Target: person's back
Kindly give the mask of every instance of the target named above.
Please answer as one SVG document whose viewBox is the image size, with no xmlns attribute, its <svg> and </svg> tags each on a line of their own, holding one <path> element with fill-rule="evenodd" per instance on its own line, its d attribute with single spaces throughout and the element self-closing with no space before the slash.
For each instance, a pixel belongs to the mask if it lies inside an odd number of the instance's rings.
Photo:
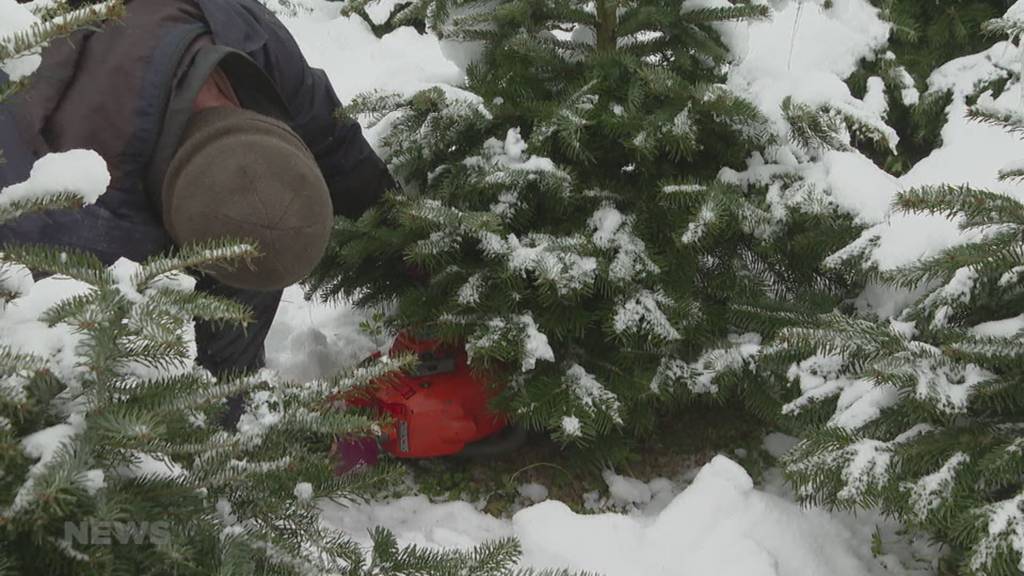
<svg viewBox="0 0 1024 576">
<path fill-rule="evenodd" d="M 255 0 L 129 0 L 123 20 L 108 23 L 100 30 L 84 30 L 50 44 L 28 86 L 7 109 L 16 116 L 18 135 L 10 135 L 10 119 L 0 113 L 0 132 L 22 149 L 12 151 L 22 162 L 11 166 L 6 177 L 22 176 L 24 159 L 76 148 L 95 149 L 108 163 L 113 183 L 97 203 L 80 210 L 51 212 L 0 225 L 0 242 L 42 243 L 89 251 L 108 264 L 123 256 L 140 261 L 184 241 L 212 235 L 210 230 L 181 232 L 185 236 L 172 238 L 173 217 L 189 221 L 206 210 L 224 212 L 209 222 L 223 222 L 226 229 L 248 231 L 260 239 L 268 271 L 272 260 L 285 270 L 279 274 L 260 274 L 260 268 L 230 277 L 200 276 L 198 288 L 233 297 L 253 307 L 257 322 L 243 330 L 219 330 L 211 326 L 196 327 L 200 362 L 214 373 L 262 367 L 262 343 L 271 322 L 285 281 L 295 281 L 324 248 L 310 244 L 315 258 L 297 258 L 282 239 L 310 228 L 322 229 L 325 216 L 315 190 L 319 181 L 333 213 L 356 217 L 394 184 L 385 166 L 367 144 L 357 123 L 337 118 L 338 101 L 323 72 L 309 68 L 291 36 L 276 17 Z M 243 110 L 202 113 L 203 118 L 222 117 L 230 129 L 211 132 L 230 138 L 245 133 L 240 142 L 280 142 L 296 159 L 282 165 L 294 175 L 277 183 L 276 174 L 254 170 L 257 164 L 234 144 L 216 149 L 229 155 L 216 167 L 202 161 L 215 148 L 183 145 L 183 138 L 195 134 L 196 101 L 214 71 L 227 77 Z M 279 210 L 295 211 L 291 204 L 307 202 L 292 230 L 267 231 L 279 215 L 231 212 L 252 206 L 224 196 L 239 193 L 238 180 L 247 180 L 246 185 L 279 202 L 265 202 L 257 195 L 252 203 L 282 206 Z M 206 187 L 195 194 L 174 190 L 175 203 L 168 204 L 167 180 L 179 183 L 185 175 L 192 188 Z M 305 156 L 317 174 L 313 179 L 301 173 Z M 298 181 L 306 194 L 282 199 Z M 260 123 L 252 110 L 269 120 Z M 272 145 L 265 154 L 279 155 Z M 319 231 L 313 244 L 321 244 Z"/>
</svg>

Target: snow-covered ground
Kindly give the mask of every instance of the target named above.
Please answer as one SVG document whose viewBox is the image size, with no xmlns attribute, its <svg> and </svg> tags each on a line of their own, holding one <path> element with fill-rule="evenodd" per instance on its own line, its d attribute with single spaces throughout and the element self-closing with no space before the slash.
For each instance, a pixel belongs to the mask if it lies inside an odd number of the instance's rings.
<svg viewBox="0 0 1024 576">
<path fill-rule="evenodd" d="M 928 573 L 935 552 L 900 538 L 892 525 L 868 512 L 855 517 L 799 507 L 775 470 L 768 473 L 765 485 L 756 487 L 743 469 L 723 455 L 681 480 L 631 479 L 609 473 L 607 498 L 618 512 L 578 515 L 559 502 L 545 501 L 523 508 L 510 519 L 493 518 L 467 502 L 433 503 L 423 497 L 341 506 L 325 502 L 323 520 L 367 541 L 367 531 L 378 524 L 392 529 L 403 543 L 462 547 L 513 534 L 522 541 L 526 566 L 586 569 L 610 575 L 843 575 Z M 929 88 L 953 88 L 955 96 L 943 134 L 944 145 L 900 179 L 889 176 L 856 151 L 830 152 L 814 159 L 785 146 L 751 158 L 746 171 L 723 171 L 722 178 L 758 182 L 781 170 L 798 174 L 814 189 L 871 226 L 864 236 L 880 238 L 871 258 L 885 269 L 934 253 L 962 239 L 955 225 L 942 219 L 893 215 L 888 207 L 894 194 L 905 187 L 935 183 L 971 183 L 1018 195 L 1020 191 L 996 181 L 997 169 L 1024 157 L 1024 145 L 997 128 L 967 122 L 963 100 L 975 83 L 1019 62 L 1018 48 L 1000 42 L 987 52 L 953 62 L 935 73 Z M 832 0 L 833 8 L 826 11 L 821 0 L 768 0 L 776 16 L 768 22 L 723 25 L 722 32 L 738 58 L 729 75 L 729 86 L 750 96 L 783 133 L 786 128 L 778 108 L 787 95 L 811 106 L 828 103 L 874 127 L 893 145 L 896 136 L 884 125 L 884 101 L 877 81 L 862 101 L 852 96 L 842 79 L 885 42 L 889 29 L 866 0 Z M 268 0 L 292 31 L 311 64 L 325 69 L 343 102 L 365 90 L 380 89 L 409 93 L 434 84 L 458 85 L 472 50 L 405 28 L 378 40 L 362 20 L 338 16 L 339 4 L 318 0 Z M 359 332 L 362 314 L 341 303 L 333 306 L 306 303 L 299 288 L 288 289 L 267 343 L 269 366 L 298 381 L 331 374 L 352 364 L 383 344 Z M 0 0 L 0 36 L 31 22 L 31 16 L 12 0 Z M 862 301 L 882 315 L 894 313 L 906 299 L 885 289 L 868 289 Z M 29 297 L 51 302 L 63 289 L 57 278 L 32 285 Z M 16 306 L 0 316 L 0 325 L 10 334 L 19 321 Z M 1001 95 L 999 103 L 1020 105 L 1023 97 L 1018 84 Z M 765 443 L 774 452 L 785 448 L 787 439 L 772 435 Z M 524 486 L 523 494 L 544 501 L 543 487 Z M 721 5 L 725 0 L 683 0 L 696 6 Z M 33 64 L 30 58 L 7 68 L 19 74 Z M 920 96 L 909 86 L 900 96 L 909 103 Z"/>
<path fill-rule="evenodd" d="M 425 496 L 409 496 L 376 502 L 322 503 L 324 521 L 368 545 L 370 530 L 380 525 L 392 531 L 402 544 L 466 548 L 490 540 L 514 535 L 523 544 L 523 565 L 539 568 L 573 568 L 613 576 L 845 576 L 930 574 L 936 550 L 899 534 L 896 526 L 874 513 L 845 514 L 801 507 L 777 470 L 769 470 L 762 486 L 755 486 L 746 471 L 723 454 L 698 470 L 680 470 L 676 478 L 635 479 L 606 471 L 606 489 L 589 495 L 589 514 L 578 514 L 561 502 L 547 500 L 547 489 L 532 483 L 519 486 L 524 506 L 510 518 L 497 518 L 481 511 L 485 502 L 433 502 Z M 287 377 L 302 379 L 324 376 L 355 362 L 382 345 L 360 332 L 361 313 L 343 304 L 334 306 L 305 302 L 298 287 L 287 290 L 268 342 L 268 364 Z M 764 439 L 766 449 L 778 457 L 795 443 L 795 439 L 773 433 Z"/>
<path fill-rule="evenodd" d="M 793 502 L 777 471 L 770 472 L 766 486 L 756 487 L 741 466 L 720 455 L 699 470 L 691 482 L 681 484 L 658 478 L 647 482 L 607 473 L 607 500 L 629 505 L 627 512 L 577 514 L 559 501 L 545 501 L 522 509 L 510 519 L 497 519 L 467 502 L 433 503 L 424 496 L 411 496 L 391 501 L 343 506 L 332 503 L 324 504 L 323 520 L 367 542 L 366 533 L 375 526 L 385 526 L 395 533 L 401 542 L 435 547 L 468 547 L 489 539 L 514 536 L 523 544 L 523 564 L 539 568 L 573 568 L 613 576 L 779 576 L 826 575 L 845 576 L 930 574 L 934 549 L 898 538 L 893 527 L 874 514 L 848 515 L 801 508 Z M 876 556 L 871 545 L 876 532 L 885 544 Z"/>
<path fill-rule="evenodd" d="M 873 513 L 835 514 L 799 507 L 777 471 L 770 471 L 764 486 L 755 486 L 741 467 L 722 455 L 691 476 L 692 482 L 655 479 L 645 482 L 609 473 L 606 499 L 630 510 L 579 516 L 560 502 L 544 501 L 522 509 L 510 519 L 493 518 L 467 502 L 432 503 L 422 495 L 375 503 L 325 504 L 323 520 L 368 542 L 367 530 L 379 525 L 392 529 L 403 543 L 463 547 L 513 534 L 522 541 L 526 566 L 586 569 L 610 575 L 849 575 L 931 573 L 935 551 L 897 534 L 895 527 Z M 933 253 L 961 239 L 955 225 L 942 219 L 891 215 L 890 200 L 900 189 L 928 183 L 965 182 L 1010 191 L 996 183 L 996 171 L 1009 161 L 1024 157 L 1024 145 L 995 128 L 967 122 L 963 99 L 976 80 L 992 74 L 996 65 L 1019 57 L 1015 48 L 1001 43 L 989 51 L 938 71 L 929 88 L 954 87 L 957 93 L 943 137 L 945 145 L 902 178 L 893 178 L 857 151 L 830 152 L 812 159 L 786 146 L 752 158 L 745 172 L 724 171 L 722 177 L 751 182 L 781 170 L 798 173 L 816 190 L 872 228 L 869 232 L 882 238 L 874 258 L 885 268 Z M 894 146 L 897 136 L 884 122 L 885 106 L 877 80 L 862 101 L 852 96 L 844 81 L 862 57 L 871 57 L 888 37 L 888 27 L 866 0 L 837 0 L 829 11 L 818 1 L 769 0 L 775 17 L 769 22 L 722 25 L 722 33 L 739 58 L 730 71 L 730 87 L 751 97 L 784 134 L 786 128 L 778 108 L 787 95 L 808 105 L 830 104 L 874 127 Z M 359 19 L 338 17 L 333 5 L 307 0 L 294 16 L 283 15 L 312 64 L 324 67 L 343 100 L 364 89 L 381 88 L 409 93 L 436 82 L 448 86 L 464 77 L 460 68 L 471 51 L 404 28 L 378 40 Z M 349 309 L 306 304 L 296 289 L 288 293 L 268 344 L 270 366 L 295 377 L 306 378 L 352 362 L 381 344 L 358 333 L 359 313 Z M 870 289 L 863 302 L 881 314 L 893 314 L 906 299 L 886 290 Z M 521 491 L 540 500 L 546 494 L 542 486 L 524 486 Z M 908 103 L 920 97 L 915 89 L 907 87 L 900 96 Z M 1000 97 L 1006 102 L 1021 98 L 1017 87 Z M 777 437 L 765 440 L 773 450 L 787 445 Z M 695 5 L 723 4 L 723 0 L 687 0 Z"/>
</svg>

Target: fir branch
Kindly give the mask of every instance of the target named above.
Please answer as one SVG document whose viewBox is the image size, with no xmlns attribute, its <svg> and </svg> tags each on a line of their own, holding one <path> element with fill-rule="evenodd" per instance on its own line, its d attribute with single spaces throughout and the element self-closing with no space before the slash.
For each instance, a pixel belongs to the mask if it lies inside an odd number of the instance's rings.
<svg viewBox="0 0 1024 576">
<path fill-rule="evenodd" d="M 44 21 L 33 24 L 29 29 L 0 39 L 0 62 L 5 62 L 37 52 L 44 45 L 56 39 L 67 36 L 80 29 L 107 20 L 119 18 L 125 13 L 123 3 L 118 0 L 111 0 L 102 4 L 90 6 Z"/>
<path fill-rule="evenodd" d="M 73 193 L 62 192 L 35 197 L 28 199 L 5 202 L 0 202 L 0 224 L 28 214 L 51 210 L 79 208 L 83 205 L 81 197 Z"/>
<path fill-rule="evenodd" d="M 113 284 L 113 277 L 96 256 L 90 253 L 72 249 L 65 249 L 41 245 L 33 246 L 5 245 L 0 248 L 0 262 L 22 265 L 38 273 L 60 274 L 94 286 L 107 286 Z"/>
<path fill-rule="evenodd" d="M 161 276 L 173 272 L 178 272 L 217 265 L 221 266 L 249 263 L 260 255 L 256 246 L 228 239 L 220 239 L 179 247 L 172 257 L 161 256 L 152 257 L 143 264 L 133 277 L 132 281 L 138 291 L 143 291 Z"/>
<path fill-rule="evenodd" d="M 707 7 L 691 9 L 684 2 L 680 12 L 684 21 L 693 24 L 706 24 L 736 21 L 749 21 L 766 20 L 771 17 L 771 9 L 765 5 L 750 4 L 718 7 Z"/>
<path fill-rule="evenodd" d="M 1024 115 L 1016 111 L 992 106 L 985 106 L 979 105 L 968 109 L 967 117 L 975 121 L 985 124 L 999 127 L 1014 135 L 1020 136 L 1024 135 Z"/>
<path fill-rule="evenodd" d="M 898 192 L 894 201 L 894 208 L 910 213 L 919 213 L 944 216 L 949 219 L 960 217 L 965 218 L 962 227 L 966 228 L 1012 224 L 1024 227 L 1024 204 L 1009 196 L 966 186 L 939 185 L 922 187 Z"/>
</svg>

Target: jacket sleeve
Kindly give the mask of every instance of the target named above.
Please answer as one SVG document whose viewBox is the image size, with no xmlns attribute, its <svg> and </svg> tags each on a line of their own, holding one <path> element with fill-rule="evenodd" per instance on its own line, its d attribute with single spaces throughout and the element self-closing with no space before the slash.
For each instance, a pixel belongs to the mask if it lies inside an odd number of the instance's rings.
<svg viewBox="0 0 1024 576">
<path fill-rule="evenodd" d="M 131 219 L 120 217 L 108 210 L 102 197 L 100 202 L 75 210 L 52 210 L 22 215 L 18 218 L 0 223 L 0 246 L 7 244 L 35 244 L 77 249 L 93 253 L 105 264 L 109 265 L 123 256 L 140 261 L 164 249 L 170 242 L 158 220 L 142 217 Z M 0 104 L 0 151 L 4 155 L 0 165 L 0 190 L 28 179 L 33 163 L 33 154 L 19 133 L 15 116 L 14 100 Z M 0 69 L 0 85 L 8 80 L 8 76 Z"/>
<path fill-rule="evenodd" d="M 141 262 L 171 247 L 170 239 L 158 221 L 128 220 L 110 212 L 101 204 L 94 204 L 79 209 L 47 211 L 27 214 L 13 220 L 0 224 L 0 246 L 7 244 L 37 244 L 84 251 L 93 254 L 105 265 L 110 265 L 122 257 Z"/>
<path fill-rule="evenodd" d="M 291 35 L 274 15 L 259 5 L 259 14 L 267 39 L 255 59 L 275 82 L 290 110 L 293 120 L 292 126 L 313 152 L 329 188 L 335 213 L 351 218 L 357 218 L 387 191 L 398 187 L 384 163 L 366 141 L 359 124 L 353 120 L 339 116 L 341 104 L 324 72 L 309 66 Z"/>
<path fill-rule="evenodd" d="M 6 187 L 27 179 L 32 165 L 32 159 L 27 145 L 23 142 L 19 134 L 12 104 L 0 102 L 0 190 Z M 0 87 L 4 86 L 9 80 L 8 75 L 0 68 Z"/>
</svg>

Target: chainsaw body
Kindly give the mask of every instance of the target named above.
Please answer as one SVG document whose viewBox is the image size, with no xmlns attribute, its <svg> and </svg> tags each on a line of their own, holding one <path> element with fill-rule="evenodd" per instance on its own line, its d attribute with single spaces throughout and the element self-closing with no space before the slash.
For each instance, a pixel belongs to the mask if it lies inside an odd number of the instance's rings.
<svg viewBox="0 0 1024 576">
<path fill-rule="evenodd" d="M 469 367 L 467 354 L 462 347 L 446 346 L 435 340 L 418 339 L 405 332 L 399 334 L 390 350 L 390 355 L 415 354 L 419 361 L 410 373 L 394 375 L 376 383 L 370 396 L 348 399 L 348 404 L 376 410 L 388 423 L 382 427 L 381 447 L 396 458 L 426 458 L 458 454 L 468 445 L 491 436 L 506 427 L 506 417 L 492 411 L 488 405 L 495 393 L 482 378 L 474 376 Z"/>
</svg>

